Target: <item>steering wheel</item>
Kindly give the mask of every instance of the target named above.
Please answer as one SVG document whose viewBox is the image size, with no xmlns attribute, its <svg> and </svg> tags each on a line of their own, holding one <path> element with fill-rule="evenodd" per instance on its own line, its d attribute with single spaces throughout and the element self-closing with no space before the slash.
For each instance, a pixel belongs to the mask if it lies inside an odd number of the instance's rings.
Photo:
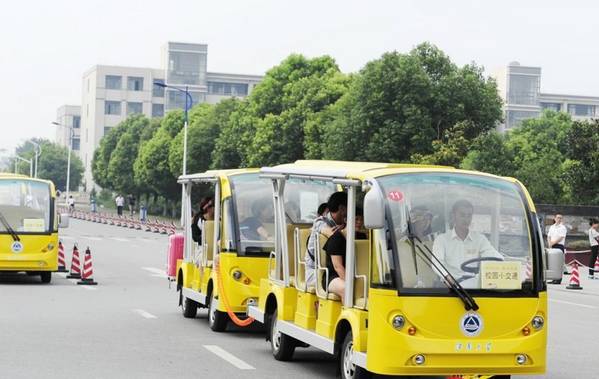
<svg viewBox="0 0 599 379">
<path fill-rule="evenodd" d="M 470 273 L 478 274 L 480 270 L 480 262 L 489 261 L 503 261 L 503 259 L 498 257 L 476 257 L 463 262 L 460 267 L 462 271 Z M 472 264 L 477 264 L 475 265 Z"/>
</svg>

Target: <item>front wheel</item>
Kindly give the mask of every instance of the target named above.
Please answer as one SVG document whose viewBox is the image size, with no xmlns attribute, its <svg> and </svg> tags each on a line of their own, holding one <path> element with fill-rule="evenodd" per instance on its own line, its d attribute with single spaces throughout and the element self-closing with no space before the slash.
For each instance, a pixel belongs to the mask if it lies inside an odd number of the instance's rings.
<svg viewBox="0 0 599 379">
<path fill-rule="evenodd" d="M 213 292 L 211 294 L 208 313 L 208 321 L 210 329 L 216 332 L 224 332 L 226 328 L 228 321 L 228 315 L 225 313 L 217 310 L 217 304 L 216 304 Z"/>
<path fill-rule="evenodd" d="M 198 304 L 194 301 L 184 296 L 183 295 L 182 290 L 181 288 L 180 295 L 180 302 L 182 309 L 182 313 L 185 318 L 194 318 L 196 317 L 197 313 Z"/>
<path fill-rule="evenodd" d="M 275 309 L 270 319 L 270 340 L 272 352 L 275 359 L 281 361 L 291 361 L 296 345 L 295 340 L 291 337 L 279 331 L 278 325 L 277 310 Z"/>
<path fill-rule="evenodd" d="M 41 281 L 41 282 L 46 284 L 51 282 L 52 274 L 52 272 L 46 271 L 40 273 Z"/>
<path fill-rule="evenodd" d="M 372 377 L 371 373 L 365 369 L 361 367 L 357 366 L 353 363 L 353 338 L 351 330 L 346 335 L 341 347 L 341 351 L 339 359 L 340 371 L 342 379 L 368 379 Z"/>
</svg>

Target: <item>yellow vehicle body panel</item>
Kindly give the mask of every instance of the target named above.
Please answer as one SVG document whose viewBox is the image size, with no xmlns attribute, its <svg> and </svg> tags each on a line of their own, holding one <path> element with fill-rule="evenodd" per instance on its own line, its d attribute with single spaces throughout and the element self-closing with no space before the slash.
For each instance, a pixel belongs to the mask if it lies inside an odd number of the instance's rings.
<svg viewBox="0 0 599 379">
<path fill-rule="evenodd" d="M 547 292 L 541 292 L 538 298 L 476 298 L 480 308 L 478 313 L 484 320 L 482 331 L 477 337 L 467 337 L 460 331 L 460 321 L 466 313 L 459 298 L 453 297 L 400 297 L 395 290 L 370 289 L 369 320 L 367 352 L 367 369 L 376 373 L 392 375 L 415 375 L 446 374 L 453 371 L 457 374 L 540 374 L 545 372 L 547 326 L 536 332 L 531 325 L 532 318 L 537 315 L 542 315 L 547 321 Z M 391 321 L 398 313 L 405 317 L 406 325 L 399 331 L 393 328 Z M 419 366 L 413 363 L 413 357 L 418 354 L 424 354 L 427 363 Z M 525 354 L 529 361 L 523 365 L 518 365 L 515 358 L 517 354 Z M 407 331 L 412 327 L 416 329 L 415 335 L 410 335 Z M 525 336 L 523 332 L 524 327 L 529 327 L 530 334 Z"/>
<path fill-rule="evenodd" d="M 58 267 L 58 233 L 55 232 L 48 235 L 34 235 L 20 234 L 19 237 L 23 247 L 22 251 L 17 253 L 13 252 L 11 248 L 14 241 L 10 235 L 0 235 L 0 271 L 56 271 Z"/>
<path fill-rule="evenodd" d="M 260 281 L 260 290 L 258 304 L 258 309 L 265 314 L 268 313 L 266 308 L 268 300 L 272 297 L 276 298 L 277 310 L 277 316 L 279 320 L 281 320 L 293 322 L 297 303 L 297 290 L 293 287 L 286 287 L 277 284 L 266 278 L 265 278 Z"/>
<path fill-rule="evenodd" d="M 262 257 L 241 257 L 234 253 L 227 253 L 221 252 L 219 258 L 219 275 L 221 275 L 222 284 L 231 309 L 230 310 L 236 313 L 245 313 L 247 310 L 248 300 L 252 299 L 257 300 L 260 293 L 260 279 L 267 277 L 268 265 L 268 258 Z M 224 312 L 227 311 L 224 302 L 220 301 L 217 309 Z M 212 270 L 212 278 L 216 284 L 217 276 L 216 270 Z M 240 272 L 241 276 L 237 280 L 233 276 L 235 272 Z M 214 286 L 216 292 L 219 296 L 217 286 Z"/>
</svg>

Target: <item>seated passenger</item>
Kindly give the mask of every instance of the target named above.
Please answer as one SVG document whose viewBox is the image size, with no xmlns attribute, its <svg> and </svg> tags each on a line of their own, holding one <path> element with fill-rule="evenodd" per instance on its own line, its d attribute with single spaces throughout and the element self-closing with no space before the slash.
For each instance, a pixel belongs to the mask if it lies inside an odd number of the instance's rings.
<svg viewBox="0 0 599 379">
<path fill-rule="evenodd" d="M 253 240 L 251 241 L 268 240 L 270 237 L 264 225 L 265 222 L 272 222 L 273 215 L 271 207 L 268 200 L 257 200 L 252 204 L 251 211 L 253 216 L 246 218 L 240 225 L 240 230 L 242 239 Z"/>
<path fill-rule="evenodd" d="M 411 232 L 413 236 L 417 238 L 421 241 L 434 241 L 434 236 L 432 232 L 432 224 L 433 216 L 426 206 L 414 206 L 410 211 L 410 222 Z"/>
<path fill-rule="evenodd" d="M 503 256 L 495 250 L 495 249 L 483 234 L 469 230 L 474 210 L 473 206 L 468 200 L 460 200 L 453 204 L 450 216 L 450 221 L 453 227 L 449 230 L 435 238 L 433 246 L 433 253 L 443 264 L 454 277 L 457 279 L 468 273 L 462 271 L 461 266 L 465 261 L 475 258 L 482 257 L 495 257 L 503 259 Z"/>
<path fill-rule="evenodd" d="M 191 227 L 192 235 L 192 239 L 199 244 L 201 244 L 201 230 L 200 225 L 202 221 L 210 220 L 214 220 L 214 201 L 212 197 L 205 197 L 200 200 L 199 205 L 199 209 L 194 215 L 192 219 Z"/>
<path fill-rule="evenodd" d="M 314 287 L 316 283 L 315 266 L 315 254 L 316 244 L 320 234 L 330 237 L 336 230 L 342 228 L 347 214 L 347 193 L 343 192 L 334 192 L 329 198 L 327 203 L 328 211 L 323 216 L 315 218 L 308 241 L 306 253 L 304 258 L 305 266 L 306 283 L 308 287 Z"/>
<path fill-rule="evenodd" d="M 346 237 L 347 229 L 346 228 L 335 231 L 329 238 L 323 248 L 327 255 L 327 260 L 326 265 L 328 272 L 328 282 L 324 287 L 328 286 L 328 291 L 336 294 L 343 299 L 345 287 L 345 270 L 346 244 Z M 367 239 L 366 234 L 361 232 L 356 232 L 356 239 Z"/>
<path fill-rule="evenodd" d="M 328 214 L 328 206 L 326 202 L 320 204 L 317 210 L 317 217 L 323 217 L 327 212 Z"/>
<path fill-rule="evenodd" d="M 355 221 L 355 225 L 356 239 L 367 239 L 368 237 L 366 229 L 364 227 L 364 219 L 363 212 L 362 208 L 358 207 L 356 209 Z"/>
</svg>

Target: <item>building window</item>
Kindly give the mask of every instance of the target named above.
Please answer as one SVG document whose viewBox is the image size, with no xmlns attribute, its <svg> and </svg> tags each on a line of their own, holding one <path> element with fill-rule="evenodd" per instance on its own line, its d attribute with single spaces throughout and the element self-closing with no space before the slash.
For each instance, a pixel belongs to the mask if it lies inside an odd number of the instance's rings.
<svg viewBox="0 0 599 379">
<path fill-rule="evenodd" d="M 152 104 L 152 117 L 163 117 L 164 115 L 164 105 L 162 104 Z"/>
<path fill-rule="evenodd" d="M 152 95 L 154 97 L 164 97 L 165 89 L 166 88 L 153 84 Z M 163 79 L 156 79 L 155 78 L 154 83 L 159 83 L 163 84 L 165 83 Z"/>
<path fill-rule="evenodd" d="M 72 150 L 80 150 L 80 138 L 73 138 L 72 141 Z"/>
<path fill-rule="evenodd" d="M 237 83 L 215 82 L 208 82 L 208 93 L 210 94 L 232 96 L 247 96 L 248 92 L 248 84 Z"/>
<path fill-rule="evenodd" d="M 506 129 L 510 129 L 515 127 L 519 125 L 523 121 L 527 119 L 535 118 L 539 116 L 539 112 L 531 111 L 520 111 L 508 110 L 506 116 Z"/>
<path fill-rule="evenodd" d="M 122 78 L 121 76 L 107 75 L 105 81 L 105 88 L 107 89 L 111 89 L 120 90 L 122 87 Z"/>
<path fill-rule="evenodd" d="M 167 90 L 167 110 L 178 109 L 184 109 L 186 101 L 186 96 L 184 92 L 173 90 Z M 190 91 L 192 103 L 188 104 L 190 108 L 195 105 L 205 102 L 205 94 L 195 91 Z"/>
<path fill-rule="evenodd" d="M 595 114 L 595 105 L 577 104 L 568 104 L 568 113 L 575 116 L 589 117 L 593 117 Z"/>
<path fill-rule="evenodd" d="M 139 114 L 143 113 L 143 104 L 139 102 L 127 102 L 127 115 L 135 114 Z"/>
<path fill-rule="evenodd" d="M 112 129 L 114 127 L 106 126 L 104 128 L 104 134 L 103 134 L 104 136 L 108 134 Z"/>
<path fill-rule="evenodd" d="M 174 84 L 180 84 L 201 85 L 205 85 L 206 63 L 206 53 L 195 53 L 187 52 L 169 51 L 169 62 L 167 74 L 167 82 Z"/>
<path fill-rule="evenodd" d="M 538 99 L 538 94 L 540 90 L 540 81 L 538 76 L 526 75 L 519 75 L 511 74 L 509 78 L 509 89 L 508 102 L 509 104 L 530 105 L 537 105 Z"/>
<path fill-rule="evenodd" d="M 120 115 L 121 113 L 121 103 L 118 101 L 105 101 L 105 114 L 108 115 Z"/>
<path fill-rule="evenodd" d="M 143 77 L 128 77 L 128 87 L 127 85 L 128 90 L 135 91 L 143 91 Z"/>
<path fill-rule="evenodd" d="M 73 128 L 75 129 L 79 129 L 80 127 L 81 117 L 79 116 L 73 116 Z"/>
<path fill-rule="evenodd" d="M 542 109 L 547 109 L 559 112 L 561 109 L 562 104 L 560 103 L 553 103 L 541 102 L 540 104 Z"/>
</svg>

